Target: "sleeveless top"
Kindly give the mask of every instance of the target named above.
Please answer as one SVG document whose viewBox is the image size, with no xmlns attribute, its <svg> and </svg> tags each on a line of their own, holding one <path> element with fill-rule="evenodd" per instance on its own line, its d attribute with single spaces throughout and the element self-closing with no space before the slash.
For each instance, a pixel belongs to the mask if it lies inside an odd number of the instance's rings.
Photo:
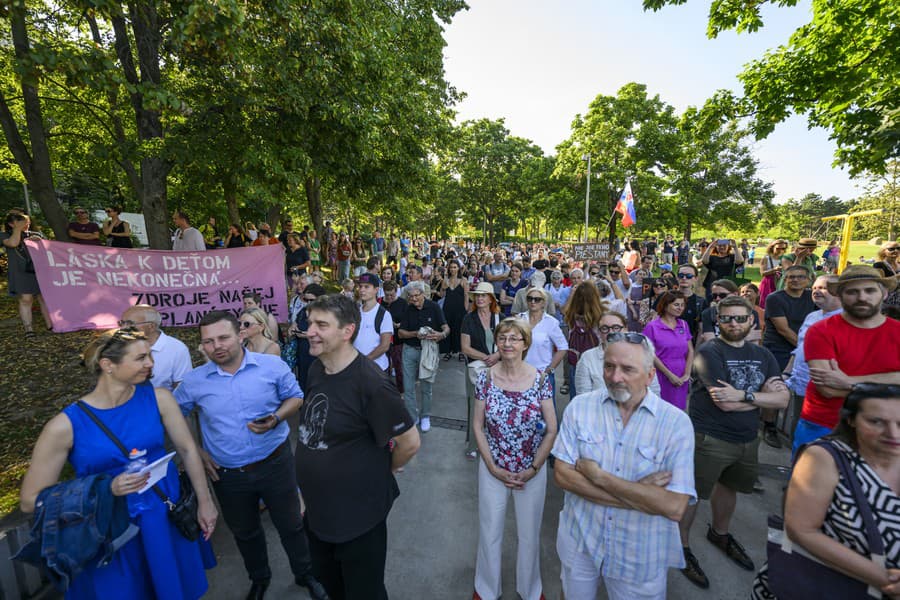
<svg viewBox="0 0 900 600">
<path fill-rule="evenodd" d="M 885 547 L 885 566 L 889 569 L 900 569 L 900 497 L 886 484 L 869 464 L 851 447 L 841 440 L 829 440 L 833 446 L 848 458 L 850 466 L 859 480 L 862 492 L 868 501 Z M 822 528 L 823 533 L 865 557 L 870 557 L 863 521 L 855 504 L 851 489 L 842 477 L 836 487 L 831 502 L 828 506 Z M 775 598 L 768 585 L 768 564 L 762 567 L 753 583 L 751 597 L 757 600 L 771 600 Z"/>
</svg>

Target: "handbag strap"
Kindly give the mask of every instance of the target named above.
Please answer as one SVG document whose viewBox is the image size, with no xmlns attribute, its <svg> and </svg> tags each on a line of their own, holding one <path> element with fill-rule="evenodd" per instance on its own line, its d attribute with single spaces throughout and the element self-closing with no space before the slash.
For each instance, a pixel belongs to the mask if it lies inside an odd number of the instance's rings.
<svg viewBox="0 0 900 600">
<path fill-rule="evenodd" d="M 126 458 L 130 458 L 130 453 L 124 445 L 115 435 L 99 418 L 88 406 L 84 401 L 78 400 L 76 404 L 103 432 L 118 448 Z M 164 503 L 171 509 L 174 505 L 166 494 L 155 483 L 151 488 Z"/>
<path fill-rule="evenodd" d="M 827 440 L 822 440 L 813 444 L 824 448 L 831 455 L 835 462 L 839 473 L 850 488 L 854 500 L 864 524 L 870 555 L 874 561 L 884 566 L 884 545 L 868 500 L 863 492 L 858 478 L 849 462 L 848 457 Z"/>
</svg>

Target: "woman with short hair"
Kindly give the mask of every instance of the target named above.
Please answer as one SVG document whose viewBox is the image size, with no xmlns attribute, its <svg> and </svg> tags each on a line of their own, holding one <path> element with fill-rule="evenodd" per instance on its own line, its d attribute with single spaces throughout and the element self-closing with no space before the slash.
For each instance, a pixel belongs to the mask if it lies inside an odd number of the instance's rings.
<svg viewBox="0 0 900 600">
<path fill-rule="evenodd" d="M 133 248 L 130 225 L 127 221 L 121 220 L 122 206 L 116 205 L 107 208 L 105 211 L 108 217 L 102 227 L 103 232 L 107 239 L 107 245 L 111 247 L 122 248 Z"/>
<path fill-rule="evenodd" d="M 656 357 L 654 362 L 657 373 L 661 374 L 660 381 L 660 395 L 662 399 L 683 410 L 687 408 L 687 398 L 694 353 L 690 329 L 685 321 L 680 318 L 685 308 L 685 298 L 683 292 L 677 291 L 665 291 L 659 298 L 657 305 L 658 316 L 645 326 L 643 334 L 654 343 Z"/>
<path fill-rule="evenodd" d="M 494 600 L 502 596 L 501 567 L 503 533 L 508 497 L 512 495 L 515 508 L 518 547 L 516 565 L 516 591 L 523 600 L 543 600 L 540 566 L 540 533 L 547 482 L 547 471 L 544 467 L 557 433 L 557 425 L 551 387 L 546 377 L 525 360 L 532 341 L 532 329 L 523 319 L 507 318 L 497 326 L 493 335 L 499 349 L 500 361 L 480 373 L 476 385 L 476 401 L 474 431 L 481 460 L 478 475 L 479 538 L 475 570 L 474 598 Z"/>
</svg>

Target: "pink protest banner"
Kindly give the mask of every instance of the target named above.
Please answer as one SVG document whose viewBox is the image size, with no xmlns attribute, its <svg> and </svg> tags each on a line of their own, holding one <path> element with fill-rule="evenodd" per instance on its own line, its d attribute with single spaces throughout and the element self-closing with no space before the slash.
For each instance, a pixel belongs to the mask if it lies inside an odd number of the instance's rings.
<svg viewBox="0 0 900 600">
<path fill-rule="evenodd" d="M 284 252 L 282 244 L 201 252 L 185 252 L 97 247 L 29 238 L 26 242 L 33 261 L 40 288 L 49 309 L 54 331 L 63 332 L 85 329 L 115 328 L 121 315 L 129 305 L 150 304 L 162 314 L 162 326 L 195 326 L 205 313 L 212 310 L 228 310 L 238 313 L 242 307 L 242 293 L 247 290 L 256 291 L 262 298 L 262 308 L 283 322 L 288 318 L 284 271 Z"/>
</svg>

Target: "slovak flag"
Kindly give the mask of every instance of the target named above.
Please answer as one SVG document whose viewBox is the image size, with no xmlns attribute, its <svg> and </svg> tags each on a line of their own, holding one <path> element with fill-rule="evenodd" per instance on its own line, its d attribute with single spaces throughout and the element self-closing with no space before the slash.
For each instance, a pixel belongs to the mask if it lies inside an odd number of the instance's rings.
<svg viewBox="0 0 900 600">
<path fill-rule="evenodd" d="M 630 182 L 626 182 L 626 184 L 616 206 L 615 211 L 622 215 L 622 223 L 623 227 L 628 228 L 636 223 L 636 216 L 634 204 L 634 199 L 630 184 Z"/>
</svg>

